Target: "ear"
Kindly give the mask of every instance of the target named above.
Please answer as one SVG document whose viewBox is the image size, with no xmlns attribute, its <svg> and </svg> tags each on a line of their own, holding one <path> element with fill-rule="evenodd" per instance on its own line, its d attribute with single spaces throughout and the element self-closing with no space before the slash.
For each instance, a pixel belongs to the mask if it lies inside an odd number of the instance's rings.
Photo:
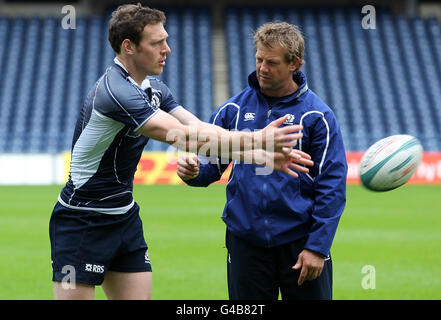
<svg viewBox="0 0 441 320">
<path fill-rule="evenodd" d="M 121 52 L 126 53 L 124 54 L 132 55 L 134 52 L 134 44 L 128 39 L 124 39 L 122 43 L 121 44 Z"/>
<path fill-rule="evenodd" d="M 290 71 L 295 72 L 300 66 L 300 59 L 299 57 L 295 57 L 293 61 L 291 62 L 290 67 Z"/>
</svg>

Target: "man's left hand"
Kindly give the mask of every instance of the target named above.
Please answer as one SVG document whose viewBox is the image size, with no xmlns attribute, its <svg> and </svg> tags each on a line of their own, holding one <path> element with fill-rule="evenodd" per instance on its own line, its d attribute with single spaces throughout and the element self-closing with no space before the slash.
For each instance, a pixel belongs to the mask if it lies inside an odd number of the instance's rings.
<svg viewBox="0 0 441 320">
<path fill-rule="evenodd" d="M 296 264 L 291 268 L 294 270 L 301 270 L 300 275 L 298 279 L 298 285 L 301 286 L 305 280 L 309 281 L 313 280 L 317 278 L 321 275 L 324 265 L 325 256 L 307 249 L 304 249 L 299 255 Z"/>
<path fill-rule="evenodd" d="M 306 166 L 312 167 L 314 164 L 312 160 L 311 161 L 311 156 L 304 152 L 294 149 L 287 148 L 283 148 L 282 152 L 278 152 L 272 153 L 266 152 L 266 166 L 286 173 L 294 178 L 298 178 L 298 174 L 294 170 L 304 173 L 308 173 L 310 171 Z"/>
</svg>

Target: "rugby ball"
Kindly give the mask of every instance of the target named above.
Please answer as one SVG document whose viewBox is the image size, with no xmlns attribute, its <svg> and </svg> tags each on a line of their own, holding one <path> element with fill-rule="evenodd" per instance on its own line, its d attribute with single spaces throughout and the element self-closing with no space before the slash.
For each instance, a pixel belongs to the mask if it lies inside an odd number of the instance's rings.
<svg viewBox="0 0 441 320">
<path fill-rule="evenodd" d="M 422 146 L 417 138 L 409 135 L 394 135 L 380 140 L 368 148 L 361 160 L 359 173 L 363 185 L 367 188 L 374 191 L 386 191 L 394 189 L 406 183 L 412 176 L 416 170 L 420 162 L 423 150 Z"/>
</svg>

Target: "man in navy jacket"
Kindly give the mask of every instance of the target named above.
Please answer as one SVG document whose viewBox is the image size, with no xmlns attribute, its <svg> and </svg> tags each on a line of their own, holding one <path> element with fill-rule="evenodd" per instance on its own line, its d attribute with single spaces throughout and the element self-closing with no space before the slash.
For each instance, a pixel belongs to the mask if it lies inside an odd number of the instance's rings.
<svg viewBox="0 0 441 320">
<path fill-rule="evenodd" d="M 281 172 L 272 171 L 260 166 L 234 161 L 227 188 L 227 199 L 222 218 L 227 227 L 226 244 L 228 251 L 228 285 L 230 299 L 277 299 L 280 291 L 283 299 L 332 299 L 332 268 L 330 250 L 340 217 L 344 209 L 346 198 L 346 184 L 347 166 L 343 142 L 339 126 L 331 109 L 314 93 L 309 89 L 304 74 L 299 70 L 303 64 L 304 40 L 298 28 L 287 23 L 267 23 L 259 28 L 253 37 L 256 50 L 256 71 L 250 74 L 248 80 L 249 86 L 217 109 L 209 121 L 228 130 L 260 130 L 274 119 L 289 115 L 284 125 L 299 124 L 303 126 L 303 137 L 294 148 L 309 155 L 314 163 L 308 172 L 299 170 L 297 179 Z M 229 164 L 229 159 L 198 158 L 194 156 L 184 156 L 178 162 L 178 175 L 190 186 L 206 186 L 219 179 Z"/>
</svg>

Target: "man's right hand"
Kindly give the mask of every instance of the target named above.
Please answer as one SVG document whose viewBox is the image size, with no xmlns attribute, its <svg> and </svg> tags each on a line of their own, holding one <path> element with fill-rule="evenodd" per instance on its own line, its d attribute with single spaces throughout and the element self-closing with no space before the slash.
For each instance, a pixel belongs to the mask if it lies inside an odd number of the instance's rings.
<svg viewBox="0 0 441 320">
<path fill-rule="evenodd" d="M 283 148 L 292 148 L 298 143 L 296 142 L 304 136 L 300 131 L 304 128 L 300 125 L 289 125 L 279 128 L 288 118 L 288 114 L 273 121 L 261 130 L 254 133 L 256 135 L 261 135 L 254 138 L 257 139 L 261 139 L 262 149 L 272 152 L 282 152 Z"/>
<path fill-rule="evenodd" d="M 199 173 L 199 169 L 200 163 L 199 158 L 195 155 L 184 155 L 184 156 L 178 159 L 177 174 L 182 180 L 188 180 L 193 179 L 197 177 Z"/>
</svg>

